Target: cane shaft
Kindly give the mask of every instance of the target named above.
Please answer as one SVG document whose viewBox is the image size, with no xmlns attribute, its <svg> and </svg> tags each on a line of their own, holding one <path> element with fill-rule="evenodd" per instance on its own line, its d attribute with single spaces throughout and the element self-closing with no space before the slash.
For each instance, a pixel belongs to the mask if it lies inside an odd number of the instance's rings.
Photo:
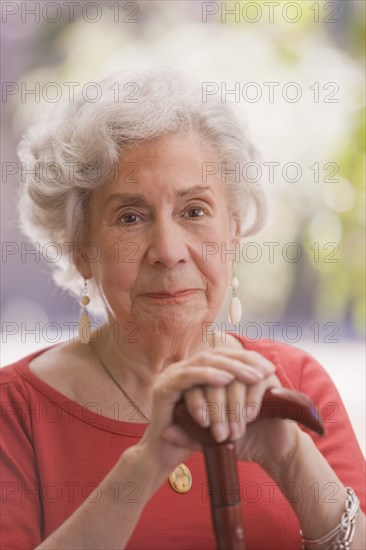
<svg viewBox="0 0 366 550">
<path fill-rule="evenodd" d="M 176 405 L 174 411 L 174 421 L 179 424 L 195 439 L 201 443 L 205 457 L 206 469 L 210 491 L 210 500 L 212 519 L 215 532 L 218 550 L 244 550 L 244 538 L 243 525 L 240 501 L 240 489 L 234 444 L 228 440 L 221 443 L 217 442 L 211 432 L 210 428 L 203 428 L 196 423 L 187 411 L 183 397 Z M 267 389 L 263 397 L 261 408 L 254 422 L 263 421 L 270 421 L 275 418 L 290 419 L 302 424 L 320 435 L 324 435 L 325 429 L 321 418 L 312 402 L 306 395 L 296 391 L 281 387 Z"/>
</svg>

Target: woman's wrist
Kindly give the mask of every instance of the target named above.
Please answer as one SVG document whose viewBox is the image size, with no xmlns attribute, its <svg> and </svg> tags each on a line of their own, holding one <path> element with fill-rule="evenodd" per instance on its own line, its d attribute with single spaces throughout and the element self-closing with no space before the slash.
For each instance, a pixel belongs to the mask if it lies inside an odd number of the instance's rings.
<svg viewBox="0 0 366 550">
<path fill-rule="evenodd" d="M 280 486 L 289 482 L 289 478 L 292 476 L 291 472 L 294 461 L 298 461 L 298 456 L 301 456 L 304 442 L 302 440 L 302 436 L 306 435 L 295 422 L 291 422 L 287 428 L 293 432 L 292 437 L 293 443 L 290 449 L 280 458 L 276 457 L 274 458 L 267 454 L 264 461 L 258 463 L 275 482 Z M 281 422 L 289 422 L 287 419 L 285 420 L 281 420 Z"/>
<path fill-rule="evenodd" d="M 126 468 L 131 472 L 131 480 L 133 478 L 142 501 L 146 504 L 149 500 L 161 486 L 168 476 L 162 470 L 158 460 L 155 458 L 144 442 L 141 442 L 130 447 L 121 455 L 120 459 L 121 467 Z"/>
<path fill-rule="evenodd" d="M 347 496 L 347 490 L 318 449 L 310 436 L 300 429 L 298 443 L 291 456 L 282 464 L 282 468 L 277 470 L 275 479 L 284 495 L 288 498 L 289 487 L 294 488 L 298 496 L 294 498 L 288 499 L 300 522 L 301 528 L 306 538 L 317 539 L 333 529 L 340 521 Z"/>
</svg>

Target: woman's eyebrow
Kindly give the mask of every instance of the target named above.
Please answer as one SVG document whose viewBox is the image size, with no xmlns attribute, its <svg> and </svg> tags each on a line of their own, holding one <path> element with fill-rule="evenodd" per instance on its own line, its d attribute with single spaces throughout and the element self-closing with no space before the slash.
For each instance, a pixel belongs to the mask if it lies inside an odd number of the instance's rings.
<svg viewBox="0 0 366 550">
<path fill-rule="evenodd" d="M 146 198 L 141 194 L 119 193 L 113 193 L 107 197 L 105 204 L 106 207 L 111 201 L 116 200 L 130 204 L 140 205 L 148 205 Z M 212 188 L 208 186 L 196 185 L 198 186 L 190 187 L 179 191 L 175 194 L 179 198 L 183 198 L 192 195 L 208 191 L 214 194 Z"/>
<path fill-rule="evenodd" d="M 177 193 L 177 198 L 181 198 L 195 194 L 201 193 L 207 191 L 212 192 L 210 193 L 214 194 L 212 187 L 209 186 L 197 185 L 196 186 L 188 188 L 181 190 Z"/>
</svg>

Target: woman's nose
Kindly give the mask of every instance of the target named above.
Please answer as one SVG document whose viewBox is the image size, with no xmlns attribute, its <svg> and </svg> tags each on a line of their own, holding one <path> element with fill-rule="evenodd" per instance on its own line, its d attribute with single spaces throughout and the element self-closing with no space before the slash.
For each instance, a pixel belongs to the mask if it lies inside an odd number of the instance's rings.
<svg viewBox="0 0 366 550">
<path fill-rule="evenodd" d="M 171 219 L 169 220 L 155 220 L 148 233 L 147 252 L 147 258 L 150 266 L 158 262 L 163 264 L 169 268 L 173 267 L 176 263 L 187 260 L 189 255 L 186 239 L 184 233 L 184 229 Z"/>
</svg>

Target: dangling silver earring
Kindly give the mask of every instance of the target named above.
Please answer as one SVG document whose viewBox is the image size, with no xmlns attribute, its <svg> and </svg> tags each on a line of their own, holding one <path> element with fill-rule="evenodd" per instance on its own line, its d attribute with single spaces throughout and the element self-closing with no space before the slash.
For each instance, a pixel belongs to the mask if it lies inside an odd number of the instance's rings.
<svg viewBox="0 0 366 550">
<path fill-rule="evenodd" d="M 82 312 L 79 319 L 79 336 L 81 343 L 86 344 L 90 343 L 90 321 L 87 309 L 87 305 L 90 303 L 90 299 L 87 293 L 87 281 L 84 277 L 84 286 L 81 298 L 80 299 L 80 303 L 83 307 Z"/>
<path fill-rule="evenodd" d="M 229 323 L 235 325 L 236 323 L 240 323 L 241 318 L 242 314 L 242 305 L 240 300 L 236 293 L 236 291 L 240 284 L 238 280 L 235 275 L 235 263 L 233 260 L 232 265 L 232 277 L 230 283 L 230 287 L 232 290 L 232 294 L 231 299 L 229 304 L 228 317 Z"/>
</svg>

